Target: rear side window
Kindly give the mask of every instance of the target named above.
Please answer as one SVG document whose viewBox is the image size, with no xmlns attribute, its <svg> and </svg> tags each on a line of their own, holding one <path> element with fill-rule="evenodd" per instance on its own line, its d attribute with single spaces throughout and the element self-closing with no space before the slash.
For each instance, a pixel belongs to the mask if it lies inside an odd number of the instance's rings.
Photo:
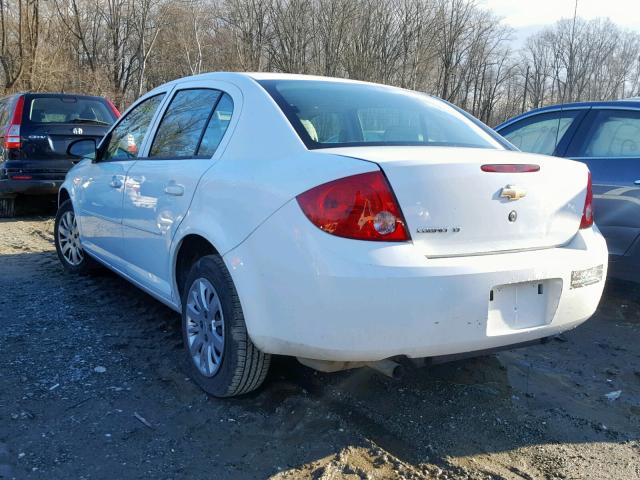
<svg viewBox="0 0 640 480">
<path fill-rule="evenodd" d="M 598 110 L 587 134 L 585 143 L 576 155 L 582 157 L 640 157 L 640 112 L 632 111 L 608 110 Z"/>
<path fill-rule="evenodd" d="M 159 126 L 149 154 L 150 158 L 191 158 L 196 156 L 204 130 L 221 95 L 221 91 L 208 89 L 191 89 L 178 91 L 172 100 L 165 113 Z"/>
<path fill-rule="evenodd" d="M 148 98 L 137 105 L 125 115 L 111 133 L 101 161 L 109 161 L 128 160 L 138 157 L 139 151 L 147 131 L 156 111 L 165 95 L 166 94 L 162 93 Z"/>
<path fill-rule="evenodd" d="M 520 150 L 526 152 L 548 155 L 552 155 L 573 122 L 580 112 L 577 110 L 568 110 L 541 114 L 526 118 L 520 121 L 501 129 L 499 133 Z"/>
<path fill-rule="evenodd" d="M 46 124 L 57 123 L 88 123 L 110 125 L 115 120 L 115 116 L 107 104 L 107 103 L 99 99 L 92 99 L 76 97 L 40 97 L 32 98 L 27 110 L 28 121 L 32 123 Z"/>
<path fill-rule="evenodd" d="M 209 120 L 208 124 L 197 152 L 197 155 L 201 157 L 211 157 L 215 152 L 227 129 L 231 119 L 233 111 L 233 101 L 227 93 L 223 94 Z"/>
</svg>

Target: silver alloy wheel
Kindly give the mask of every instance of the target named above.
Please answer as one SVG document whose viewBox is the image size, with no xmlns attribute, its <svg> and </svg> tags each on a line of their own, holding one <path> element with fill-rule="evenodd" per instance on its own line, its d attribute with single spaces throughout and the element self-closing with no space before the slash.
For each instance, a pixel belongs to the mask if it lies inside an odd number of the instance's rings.
<svg viewBox="0 0 640 480">
<path fill-rule="evenodd" d="M 224 348 L 224 319 L 219 296 L 210 281 L 205 278 L 198 278 L 191 286 L 187 297 L 186 320 L 187 336 L 190 356 L 201 374 L 207 377 L 211 377 L 216 374 L 221 364 Z"/>
<path fill-rule="evenodd" d="M 84 255 L 79 236 L 79 232 L 74 212 L 72 211 L 67 211 L 62 216 L 58 228 L 58 240 L 61 252 L 67 262 L 73 266 L 77 266 L 84 260 Z"/>
</svg>

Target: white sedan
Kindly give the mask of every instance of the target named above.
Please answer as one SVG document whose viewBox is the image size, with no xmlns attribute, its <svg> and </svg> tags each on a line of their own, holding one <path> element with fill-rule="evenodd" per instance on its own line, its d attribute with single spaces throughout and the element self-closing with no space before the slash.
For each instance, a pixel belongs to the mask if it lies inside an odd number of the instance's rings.
<svg viewBox="0 0 640 480">
<path fill-rule="evenodd" d="M 172 81 L 146 94 L 131 106 L 97 147 L 92 140 L 78 140 L 69 147 L 69 154 L 83 159 L 69 173 L 60 191 L 54 238 L 61 262 L 69 271 L 83 273 L 99 262 L 182 314 L 183 343 L 195 381 L 214 396 L 231 396 L 255 390 L 265 379 L 272 354 L 295 356 L 306 365 L 328 371 L 367 365 L 393 374 L 398 358 L 422 359 L 489 350 L 541 339 L 578 326 L 594 313 L 602 294 L 607 263 L 607 247 L 593 220 L 590 173 L 583 163 L 521 153 L 484 125 L 452 105 L 421 93 L 375 84 L 338 79 L 278 74 L 213 73 Z"/>
</svg>

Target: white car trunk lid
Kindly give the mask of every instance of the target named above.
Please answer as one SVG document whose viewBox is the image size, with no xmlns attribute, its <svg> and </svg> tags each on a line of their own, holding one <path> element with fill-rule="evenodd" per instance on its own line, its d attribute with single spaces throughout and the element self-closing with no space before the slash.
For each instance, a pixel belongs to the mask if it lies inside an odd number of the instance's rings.
<svg viewBox="0 0 640 480">
<path fill-rule="evenodd" d="M 390 182 L 404 215 L 414 244 L 423 250 L 427 257 L 470 255 L 553 247 L 567 243 L 578 231 L 585 201 L 588 170 L 583 164 L 556 158 L 506 151 L 463 148 L 429 147 L 353 147 L 323 150 L 324 152 L 358 158 L 378 163 Z M 539 171 L 522 173 L 484 172 L 481 165 L 530 164 L 539 165 Z M 511 189 L 525 196 L 516 200 L 502 197 L 503 189 Z"/>
</svg>

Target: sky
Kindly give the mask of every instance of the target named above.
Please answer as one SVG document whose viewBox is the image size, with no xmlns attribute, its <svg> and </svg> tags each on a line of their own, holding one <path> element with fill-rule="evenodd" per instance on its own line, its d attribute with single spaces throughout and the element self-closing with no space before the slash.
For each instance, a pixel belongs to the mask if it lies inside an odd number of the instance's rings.
<svg viewBox="0 0 640 480">
<path fill-rule="evenodd" d="M 539 30 L 545 26 L 552 24 L 563 17 L 568 18 L 572 17 L 574 12 L 575 0 L 479 0 L 480 4 L 490 9 L 500 16 L 504 18 L 504 22 L 515 29 L 514 38 L 514 43 L 522 43 L 527 36 Z M 619 26 L 640 32 L 640 0 L 578 0 L 578 16 L 588 19 L 599 17 L 608 17 Z"/>
</svg>

